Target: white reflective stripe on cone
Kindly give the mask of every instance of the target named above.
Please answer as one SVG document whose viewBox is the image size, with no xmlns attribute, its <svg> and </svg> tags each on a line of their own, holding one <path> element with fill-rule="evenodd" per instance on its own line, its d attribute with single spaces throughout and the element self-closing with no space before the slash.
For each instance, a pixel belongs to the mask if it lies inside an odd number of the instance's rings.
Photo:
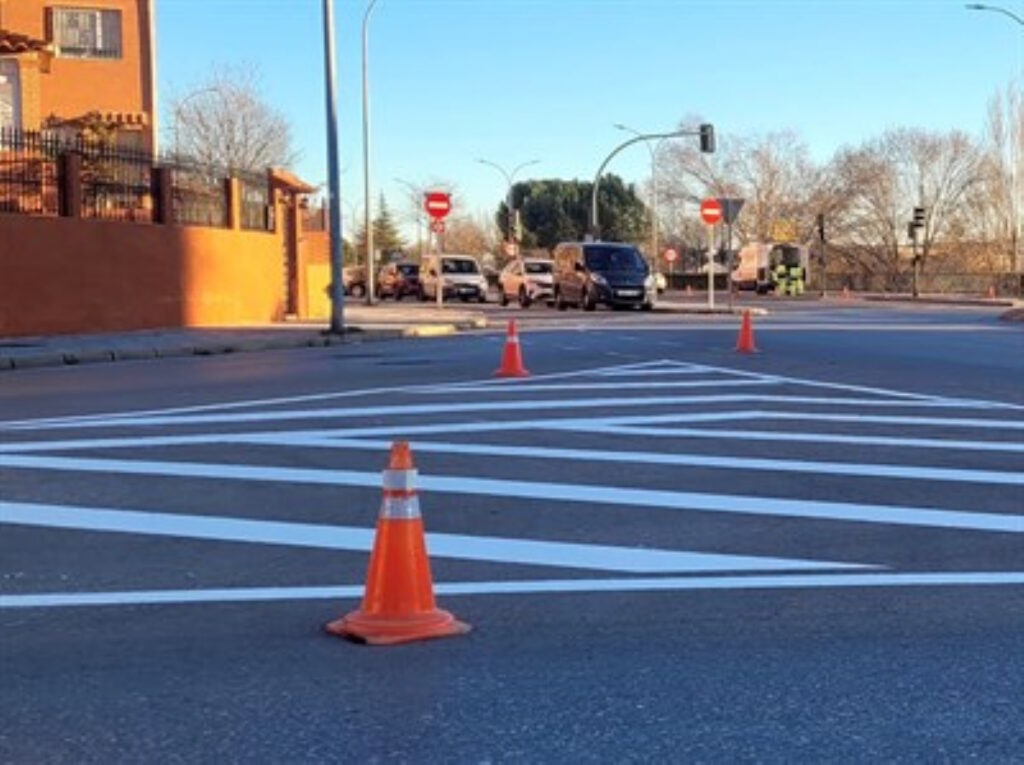
<svg viewBox="0 0 1024 765">
<path fill-rule="evenodd" d="M 415 468 L 407 470 L 385 470 L 382 474 L 382 485 L 384 490 L 409 491 L 414 491 L 418 472 Z"/>
<path fill-rule="evenodd" d="M 418 495 L 414 495 L 395 497 L 385 496 L 382 502 L 380 514 L 380 518 L 389 519 L 417 519 L 421 517 Z"/>
</svg>

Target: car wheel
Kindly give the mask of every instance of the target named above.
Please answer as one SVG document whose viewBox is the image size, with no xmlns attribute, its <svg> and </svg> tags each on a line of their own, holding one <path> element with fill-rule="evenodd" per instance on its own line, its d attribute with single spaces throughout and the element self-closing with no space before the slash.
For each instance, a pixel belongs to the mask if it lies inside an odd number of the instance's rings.
<svg viewBox="0 0 1024 765">
<path fill-rule="evenodd" d="M 360 284 L 355 284 L 351 286 L 350 292 L 351 296 L 357 298 L 361 298 L 365 296 L 365 286 Z"/>
<path fill-rule="evenodd" d="M 560 311 L 564 311 L 567 309 L 567 305 L 562 294 L 560 290 L 556 289 L 555 292 L 555 304 L 556 308 Z"/>
<path fill-rule="evenodd" d="M 400 289 L 396 289 L 394 292 L 394 298 L 396 302 L 400 302 L 404 296 L 404 291 Z"/>
<path fill-rule="evenodd" d="M 426 302 L 427 298 L 426 292 L 425 292 L 424 288 L 420 287 L 418 295 L 420 302 Z"/>
<path fill-rule="evenodd" d="M 581 308 L 585 311 L 594 311 L 596 307 L 596 303 L 589 289 L 588 288 L 584 288 L 581 298 L 580 303 Z"/>
<path fill-rule="evenodd" d="M 654 304 L 650 301 L 646 301 L 641 306 L 641 310 L 647 312 L 653 311 Z"/>
<path fill-rule="evenodd" d="M 499 286 L 499 304 L 504 307 L 508 305 L 509 303 L 508 297 L 503 286 Z"/>
<path fill-rule="evenodd" d="M 482 292 L 478 297 L 478 303 L 483 304 L 487 303 L 488 301 L 487 295 L 486 292 Z"/>
<path fill-rule="evenodd" d="M 518 299 L 519 304 L 521 308 L 527 308 L 530 306 L 531 302 L 530 298 L 525 288 L 521 286 L 519 290 Z"/>
</svg>

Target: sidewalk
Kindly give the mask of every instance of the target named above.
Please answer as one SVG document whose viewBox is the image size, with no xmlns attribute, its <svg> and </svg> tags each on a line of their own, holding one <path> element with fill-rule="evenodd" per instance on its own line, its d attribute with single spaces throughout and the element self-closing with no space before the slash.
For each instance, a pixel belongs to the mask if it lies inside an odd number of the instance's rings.
<svg viewBox="0 0 1024 765">
<path fill-rule="evenodd" d="M 404 337 L 433 337 L 453 334 L 460 331 L 487 327 L 487 321 L 481 314 L 451 309 L 420 309 L 413 315 L 400 309 L 381 307 L 352 306 L 345 309 L 346 331 L 344 335 L 326 334 L 326 322 L 293 322 L 235 328 L 146 330 L 118 333 L 32 337 L 0 338 L 0 371 L 89 363 L 296 348 L 379 341 Z"/>
</svg>

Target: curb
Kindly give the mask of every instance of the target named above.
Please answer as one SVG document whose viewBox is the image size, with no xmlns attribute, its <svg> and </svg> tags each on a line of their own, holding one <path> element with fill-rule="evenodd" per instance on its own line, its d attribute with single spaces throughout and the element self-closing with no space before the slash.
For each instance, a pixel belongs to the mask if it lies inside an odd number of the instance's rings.
<svg viewBox="0 0 1024 765">
<path fill-rule="evenodd" d="M 1014 299 L 962 298 L 921 297 L 915 298 L 908 296 L 893 296 L 865 295 L 861 299 L 874 302 L 891 303 L 925 304 L 932 305 L 969 306 L 1005 308 L 1012 308 L 1015 304 Z"/>
</svg>

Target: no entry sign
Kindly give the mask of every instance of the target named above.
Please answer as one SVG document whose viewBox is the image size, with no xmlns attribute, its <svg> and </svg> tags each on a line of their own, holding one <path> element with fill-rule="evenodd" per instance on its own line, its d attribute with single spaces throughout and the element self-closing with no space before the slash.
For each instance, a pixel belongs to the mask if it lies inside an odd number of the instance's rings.
<svg viewBox="0 0 1024 765">
<path fill-rule="evenodd" d="M 448 215 L 451 210 L 451 202 L 449 194 L 441 191 L 432 191 L 425 194 L 424 208 L 428 215 L 436 219 L 442 219 Z"/>
<path fill-rule="evenodd" d="M 723 217 L 723 209 L 721 204 L 718 199 L 709 198 L 702 201 L 700 207 L 700 212 L 702 219 L 706 224 L 711 225 L 719 223 Z"/>
<path fill-rule="evenodd" d="M 672 263 L 678 258 L 678 254 L 676 250 L 670 248 L 665 250 L 664 255 L 665 262 Z"/>
</svg>

